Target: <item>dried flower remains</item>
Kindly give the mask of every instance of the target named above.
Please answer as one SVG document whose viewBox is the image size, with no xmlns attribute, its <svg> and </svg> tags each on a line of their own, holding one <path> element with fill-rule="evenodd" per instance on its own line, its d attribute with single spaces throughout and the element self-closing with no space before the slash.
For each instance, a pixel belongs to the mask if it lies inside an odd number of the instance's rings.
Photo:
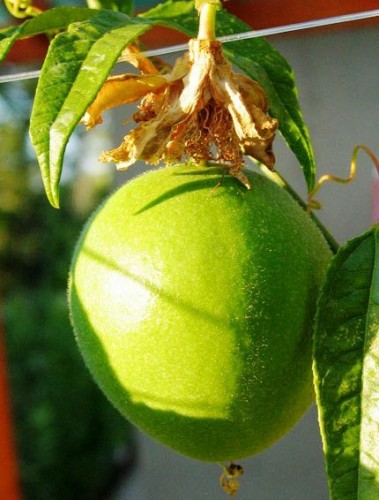
<svg viewBox="0 0 379 500">
<path fill-rule="evenodd" d="M 109 77 L 82 120 L 88 129 L 102 122 L 101 114 L 105 110 L 115 106 L 141 100 L 137 111 L 132 117 L 139 125 L 128 134 L 118 148 L 102 153 L 101 160 L 105 162 L 114 162 L 120 170 L 126 169 L 138 160 L 154 165 L 162 161 L 168 164 L 178 163 L 184 159 L 190 159 L 197 163 L 208 161 L 218 162 L 249 188 L 249 183 L 242 171 L 244 155 L 249 155 L 273 170 L 275 159 L 271 146 L 279 123 L 267 114 L 268 105 L 265 93 L 258 83 L 241 74 L 234 73 L 230 63 L 223 54 L 221 42 L 214 40 L 192 39 L 189 43 L 189 52 L 177 60 L 173 69 L 165 74 L 160 74 L 150 61 L 129 48 L 126 58 L 141 70 L 141 75 L 127 74 Z"/>
</svg>

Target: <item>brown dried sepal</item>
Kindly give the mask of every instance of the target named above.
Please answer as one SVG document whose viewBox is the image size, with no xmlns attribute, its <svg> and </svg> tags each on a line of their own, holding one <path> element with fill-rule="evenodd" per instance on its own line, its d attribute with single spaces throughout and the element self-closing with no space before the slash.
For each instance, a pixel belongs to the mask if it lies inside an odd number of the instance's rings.
<svg viewBox="0 0 379 500">
<path fill-rule="evenodd" d="M 140 159 L 152 165 L 163 161 L 168 164 L 180 162 L 187 157 L 197 163 L 211 160 L 222 163 L 236 177 L 249 188 L 248 180 L 242 173 L 243 155 L 249 155 L 273 170 L 275 160 L 272 150 L 272 144 L 278 124 L 276 120 L 267 115 L 268 104 L 263 90 L 258 83 L 241 74 L 235 74 L 229 62 L 223 55 L 221 42 L 195 39 L 189 42 L 189 52 L 177 60 L 173 70 L 165 75 L 154 74 L 126 75 L 109 78 L 95 101 L 88 110 L 83 121 L 89 128 L 101 122 L 101 112 L 118 104 L 131 102 L 142 98 L 138 111 L 133 118 L 139 125 L 126 136 L 120 147 L 102 154 L 101 160 L 105 162 L 116 162 L 118 169 L 125 169 Z"/>
<path fill-rule="evenodd" d="M 220 484 L 223 489 L 228 495 L 233 496 L 237 494 L 239 487 L 239 482 L 238 478 L 245 474 L 242 466 L 234 463 L 230 463 L 229 466 L 223 466 L 223 471 L 220 478 Z"/>
</svg>

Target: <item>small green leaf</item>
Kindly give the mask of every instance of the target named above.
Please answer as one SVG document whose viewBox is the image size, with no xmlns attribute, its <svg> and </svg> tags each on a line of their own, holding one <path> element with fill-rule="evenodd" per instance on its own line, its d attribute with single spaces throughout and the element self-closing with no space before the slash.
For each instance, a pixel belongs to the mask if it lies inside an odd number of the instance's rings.
<svg viewBox="0 0 379 500">
<path fill-rule="evenodd" d="M 229 59 L 251 77 L 258 81 L 264 89 L 268 97 L 270 105 L 270 113 L 279 120 L 279 129 L 287 143 L 298 159 L 303 171 L 309 192 L 313 187 L 315 178 L 315 159 L 307 127 L 304 122 L 300 108 L 294 74 L 285 59 L 263 37 L 224 44 L 224 50 Z M 192 2 L 170 0 L 140 15 L 144 18 L 157 24 L 177 29 L 191 37 L 197 36 L 198 16 Z M 217 35 L 221 36 L 250 31 L 250 27 L 223 9 L 217 13 Z"/>
<path fill-rule="evenodd" d="M 68 25 L 74 22 L 87 20 L 97 13 L 95 10 L 86 8 L 76 7 L 56 7 L 48 10 L 33 18 L 26 21 L 18 26 L 12 26 L 0 31 L 0 62 L 4 59 L 12 46 L 16 40 L 33 36 L 45 33 L 49 33 L 67 28 Z"/>
<path fill-rule="evenodd" d="M 0 62 L 2 62 L 5 58 L 12 46 L 19 37 L 22 30 L 22 25 L 15 27 L 10 27 L 12 28 L 7 30 L 3 30 L 0 34 Z"/>
<path fill-rule="evenodd" d="M 120 12 L 124 13 L 128 15 L 132 15 L 134 8 L 134 0 L 87 0 L 87 4 L 89 8 L 98 9 L 106 9 Z"/>
<path fill-rule="evenodd" d="M 153 23 L 175 29 L 184 33 L 190 37 L 195 37 L 197 34 L 199 18 L 198 14 L 194 6 L 194 3 L 190 1 L 181 1 L 169 0 L 145 12 L 141 13 L 138 17 L 148 20 Z"/>
<path fill-rule="evenodd" d="M 379 223 L 364 234 L 352 240 L 343 246 L 332 260 L 319 301 L 314 338 L 314 362 L 315 384 L 331 500 L 359 499 L 364 500 L 377 500 L 379 496 Z"/>
<path fill-rule="evenodd" d="M 150 25 L 131 18 L 121 13 L 103 10 L 98 12 L 87 21 L 70 25 L 67 31 L 55 37 L 48 51 L 37 88 L 31 119 L 30 133 L 32 142 L 37 155 L 46 192 L 51 204 L 56 207 L 59 205 L 58 190 L 64 152 L 71 133 L 91 103 L 113 67 L 123 49 L 134 39 L 149 29 Z"/>
</svg>

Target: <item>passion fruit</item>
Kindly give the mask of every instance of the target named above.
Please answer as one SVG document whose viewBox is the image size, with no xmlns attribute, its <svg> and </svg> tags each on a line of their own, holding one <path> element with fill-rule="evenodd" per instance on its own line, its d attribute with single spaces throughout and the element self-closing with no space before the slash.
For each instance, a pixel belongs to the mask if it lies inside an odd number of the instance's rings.
<svg viewBox="0 0 379 500">
<path fill-rule="evenodd" d="M 226 175 L 216 189 L 223 170 L 180 165 L 151 171 L 127 183 L 106 200 L 89 220 L 78 242 L 73 259 L 69 283 L 69 299 L 72 321 L 80 349 L 91 373 L 109 399 L 125 417 L 156 440 L 187 456 L 207 461 L 235 460 L 260 452 L 286 433 L 302 416 L 313 400 L 311 361 L 311 333 L 317 295 L 331 253 L 321 233 L 308 215 L 288 193 L 260 174 L 245 172 L 252 187 L 248 190 L 234 178 Z"/>
</svg>

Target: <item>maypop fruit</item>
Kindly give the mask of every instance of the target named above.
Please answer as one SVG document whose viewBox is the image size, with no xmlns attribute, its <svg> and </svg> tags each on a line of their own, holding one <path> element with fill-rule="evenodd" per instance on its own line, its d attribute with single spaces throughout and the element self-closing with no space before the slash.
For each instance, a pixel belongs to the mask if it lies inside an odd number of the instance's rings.
<svg viewBox="0 0 379 500">
<path fill-rule="evenodd" d="M 288 193 L 263 176 L 247 172 L 251 191 L 230 176 L 224 176 L 219 187 L 215 187 L 222 177 L 222 169 L 178 166 L 151 171 L 126 184 L 108 199 L 92 216 L 79 239 L 73 260 L 69 284 L 69 298 L 72 320 L 80 350 L 96 381 L 110 400 L 126 418 L 155 439 L 183 454 L 206 461 L 236 460 L 260 452 L 286 433 L 302 416 L 313 400 L 311 364 L 311 329 L 318 291 L 331 254 L 322 235 L 310 218 Z"/>
</svg>

